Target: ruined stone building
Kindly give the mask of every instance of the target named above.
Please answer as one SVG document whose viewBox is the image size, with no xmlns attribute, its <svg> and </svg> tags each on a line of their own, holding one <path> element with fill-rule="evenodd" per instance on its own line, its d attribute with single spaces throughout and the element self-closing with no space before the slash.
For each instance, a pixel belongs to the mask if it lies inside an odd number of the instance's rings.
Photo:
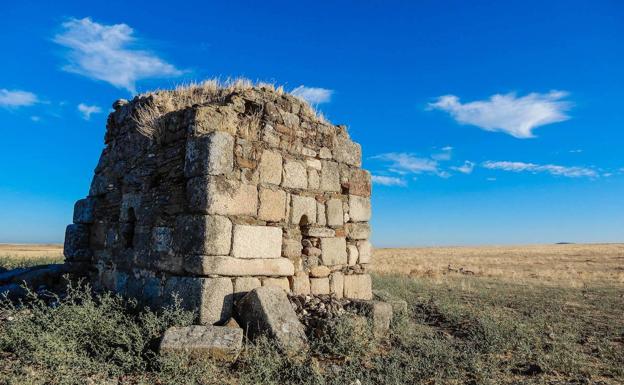
<svg viewBox="0 0 624 385">
<path fill-rule="evenodd" d="M 321 118 L 303 101 L 269 87 L 230 87 L 215 89 L 197 86 L 175 91 L 162 91 L 139 96 L 130 102 L 119 100 L 108 118 L 105 144 L 87 197 L 76 202 L 73 223 L 66 230 L 65 253 L 67 263 L 90 274 L 94 286 L 133 297 L 155 308 L 171 303 L 176 293 L 186 308 L 197 310 L 200 323 L 221 323 L 231 316 L 234 301 L 254 287 L 276 285 L 291 293 L 334 294 L 338 297 L 371 299 L 371 277 L 365 272 L 371 259 L 370 228 L 368 222 L 371 216 L 371 175 L 361 168 L 361 147 L 350 139 L 345 127 L 332 125 Z"/>
</svg>

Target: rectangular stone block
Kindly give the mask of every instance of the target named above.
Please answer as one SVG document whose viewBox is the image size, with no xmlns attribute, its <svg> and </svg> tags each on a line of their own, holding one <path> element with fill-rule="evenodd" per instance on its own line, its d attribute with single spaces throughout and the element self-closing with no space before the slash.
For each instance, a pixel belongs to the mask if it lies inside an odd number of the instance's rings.
<svg viewBox="0 0 624 385">
<path fill-rule="evenodd" d="M 226 256 L 208 256 L 197 255 L 193 256 L 188 256 L 185 261 L 185 270 L 192 274 L 202 275 L 241 276 L 290 276 L 294 274 L 294 266 L 292 261 L 286 258 L 262 259 L 242 259 Z"/>
<path fill-rule="evenodd" d="M 334 238 L 321 238 L 321 248 L 322 252 L 321 257 L 323 265 L 330 266 L 339 265 L 343 265 L 347 264 L 346 238 L 341 237 Z"/>
<path fill-rule="evenodd" d="M 361 167 L 361 146 L 357 143 L 351 141 L 346 132 L 344 133 L 340 133 L 334 137 L 333 144 L 333 154 L 334 158 L 338 161 L 352 166 Z"/>
<path fill-rule="evenodd" d="M 262 284 L 262 286 L 273 286 L 278 287 L 282 289 L 287 292 L 290 292 L 290 285 L 289 281 L 287 277 L 282 277 L 280 278 L 267 278 L 263 279 Z"/>
<path fill-rule="evenodd" d="M 302 224 L 302 218 L 305 218 L 304 224 L 314 224 L 316 221 L 316 201 L 313 197 L 309 197 L 296 195 L 291 195 L 291 199 L 290 222 L 295 225 Z"/>
<path fill-rule="evenodd" d="M 357 245 L 349 244 L 347 246 L 348 262 L 348 266 L 352 266 L 358 263 L 358 260 L 359 254 Z"/>
<path fill-rule="evenodd" d="M 326 214 L 325 204 L 320 202 L 317 202 L 317 221 L 316 221 L 318 225 L 323 226 L 327 225 Z"/>
<path fill-rule="evenodd" d="M 358 169 L 352 169 L 349 181 L 349 189 L 348 187 L 349 194 L 367 197 L 371 197 L 371 177 L 370 173 L 366 170 Z"/>
<path fill-rule="evenodd" d="M 331 274 L 329 278 L 330 288 L 330 293 L 335 294 L 336 298 L 343 298 L 344 286 L 344 274 L 338 271 Z"/>
<path fill-rule="evenodd" d="M 327 278 L 310 278 L 310 291 L 312 295 L 317 295 L 330 294 L 330 291 L 329 278 L 325 277 Z"/>
<path fill-rule="evenodd" d="M 197 312 L 199 324 L 211 324 L 224 322 L 231 317 L 233 304 L 233 286 L 230 278 L 212 278 L 171 276 L 166 279 L 163 292 L 163 296 L 164 304 L 172 304 L 176 296 L 181 300 L 181 306 L 185 309 Z"/>
<path fill-rule="evenodd" d="M 222 176 L 212 176 L 208 177 L 197 177 L 189 179 L 187 183 L 187 196 L 189 208 L 194 212 L 209 214 L 230 215 L 243 215 L 256 216 L 257 212 L 258 191 L 256 185 L 242 183 L 238 181 L 228 179 Z"/>
<path fill-rule="evenodd" d="M 370 275 L 366 274 L 354 274 L 350 275 L 344 275 L 344 297 L 351 299 L 363 299 L 368 300 L 372 299 L 372 281 Z"/>
<path fill-rule="evenodd" d="M 319 189 L 320 185 L 320 179 L 318 171 L 313 169 L 309 169 L 308 172 L 308 189 L 312 190 L 316 190 Z"/>
<path fill-rule="evenodd" d="M 367 241 L 359 241 L 358 240 L 357 245 L 359 256 L 359 263 L 364 264 L 370 263 L 371 261 L 373 250 L 371 242 L 366 240 Z"/>
<path fill-rule="evenodd" d="M 259 193 L 260 204 L 258 212 L 258 219 L 273 222 L 278 222 L 285 219 L 286 205 L 286 192 L 279 190 L 274 190 L 261 187 Z"/>
<path fill-rule="evenodd" d="M 282 178 L 282 157 L 279 153 L 272 151 L 264 150 L 261 156 L 259 167 L 259 177 L 261 183 L 267 183 L 277 185 L 281 184 Z"/>
<path fill-rule="evenodd" d="M 73 219 L 74 224 L 90 224 L 94 222 L 94 206 L 95 200 L 88 198 L 77 200 L 74 206 Z"/>
<path fill-rule="evenodd" d="M 185 175 L 188 178 L 206 174 L 209 175 L 216 175 L 227 174 L 231 172 L 233 168 L 234 140 L 233 136 L 225 132 L 217 131 L 204 136 L 194 137 L 187 140 L 184 169 Z"/>
<path fill-rule="evenodd" d="M 282 229 L 277 227 L 242 225 L 235 225 L 233 233 L 232 255 L 237 258 L 250 259 L 261 259 L 280 258 L 282 245 Z M 215 255 L 219 255 L 217 252 Z"/>
<path fill-rule="evenodd" d="M 320 189 L 324 191 L 333 192 L 341 192 L 340 177 L 339 168 L 337 163 L 329 161 L 322 161 L 322 167 L 320 181 Z"/>
<path fill-rule="evenodd" d="M 348 238 L 354 240 L 362 240 L 370 238 L 370 227 L 368 223 L 360 222 L 362 223 L 347 223 L 345 226 L 345 230 Z"/>
<path fill-rule="evenodd" d="M 370 220 L 371 216 L 371 203 L 369 198 L 359 196 L 355 195 L 349 195 L 349 213 L 350 221 L 355 222 L 366 222 Z"/>
<path fill-rule="evenodd" d="M 255 277 L 239 277 L 234 279 L 233 285 L 234 287 L 234 300 L 237 301 L 250 291 L 256 288 L 261 286 L 261 280 Z"/>
<path fill-rule="evenodd" d="M 342 226 L 344 223 L 343 202 L 339 199 L 329 199 L 326 204 L 327 208 L 326 212 L 327 214 L 327 225 L 335 227 Z"/>
<path fill-rule="evenodd" d="M 330 237 L 334 237 L 336 232 L 332 229 L 325 227 L 308 227 L 303 229 L 303 234 L 309 237 L 324 238 Z"/>
<path fill-rule="evenodd" d="M 300 295 L 305 295 L 310 294 L 310 285 L 309 276 L 305 272 L 301 271 L 290 278 L 291 280 L 291 285 L 293 294 Z"/>
<path fill-rule="evenodd" d="M 235 361 L 242 348 L 243 332 L 242 328 L 232 328 L 223 326 L 201 325 L 192 325 L 185 327 L 172 327 L 167 329 L 160 344 L 159 350 L 161 354 L 176 353 L 184 353 L 196 358 L 208 357 L 216 360 L 230 362 Z"/>
<path fill-rule="evenodd" d="M 284 168 L 282 184 L 283 187 L 304 189 L 307 188 L 307 180 L 308 182 L 306 167 L 302 162 L 294 160 L 284 160 Z"/>
<path fill-rule="evenodd" d="M 64 246 L 64 255 L 67 260 L 75 261 L 80 260 L 88 260 L 91 256 L 91 251 L 89 248 L 89 229 L 88 225 L 80 224 L 71 224 L 66 227 Z"/>
<path fill-rule="evenodd" d="M 181 254 L 228 255 L 231 248 L 232 226 L 231 222 L 227 217 L 216 215 L 181 215 L 176 218 L 176 223 L 174 231 L 174 239 L 175 249 Z"/>
</svg>

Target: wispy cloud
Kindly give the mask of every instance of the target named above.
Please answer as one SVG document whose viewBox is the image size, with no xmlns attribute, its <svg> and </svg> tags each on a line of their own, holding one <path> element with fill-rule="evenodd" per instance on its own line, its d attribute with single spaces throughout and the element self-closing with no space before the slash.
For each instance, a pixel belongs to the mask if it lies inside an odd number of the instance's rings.
<svg viewBox="0 0 624 385">
<path fill-rule="evenodd" d="M 39 122 L 41 121 L 41 117 L 39 116 L 34 115 L 30 117 L 30 120 L 34 122 Z"/>
<path fill-rule="evenodd" d="M 93 21 L 89 18 L 71 19 L 62 24 L 63 32 L 58 34 L 54 38 L 55 42 L 70 49 L 67 56 L 68 63 L 62 68 L 66 71 L 79 74 L 93 79 L 105 81 L 118 88 L 124 88 L 132 93 L 136 93 L 136 82 L 142 79 L 160 77 L 180 76 L 183 72 L 150 52 L 130 47 L 138 41 L 133 35 L 133 29 L 125 24 L 104 25 Z"/>
<path fill-rule="evenodd" d="M 33 105 L 39 102 L 37 96 L 33 93 L 21 90 L 16 90 L 0 89 L 0 107 L 9 108 L 15 108 Z"/>
<path fill-rule="evenodd" d="M 598 173 L 593 169 L 585 167 L 571 167 L 549 164 L 541 165 L 532 163 L 505 161 L 487 161 L 482 164 L 483 168 L 514 172 L 547 173 L 558 176 L 573 177 L 597 177 Z"/>
<path fill-rule="evenodd" d="M 433 154 L 430 158 L 441 161 L 446 161 L 451 159 L 453 147 L 449 146 L 446 146 L 441 149 L 441 152 Z"/>
<path fill-rule="evenodd" d="M 438 173 L 438 162 L 432 159 L 419 157 L 409 153 L 386 153 L 374 156 L 371 158 L 389 163 L 388 170 L 399 174 L 406 174 L 410 173 L 414 174 L 429 173 Z"/>
<path fill-rule="evenodd" d="M 459 166 L 452 167 L 450 168 L 454 170 L 465 174 L 470 174 L 474 171 L 475 163 L 470 161 L 465 161 L 463 165 Z"/>
<path fill-rule="evenodd" d="M 83 103 L 80 103 L 77 108 L 80 113 L 81 113 L 84 120 L 89 120 L 92 114 L 95 114 L 103 112 L 102 111 L 100 107 L 93 105 L 87 105 Z"/>
<path fill-rule="evenodd" d="M 518 138 L 529 138 L 534 137 L 533 130 L 537 127 L 570 119 L 566 113 L 572 106 L 571 102 L 563 100 L 568 94 L 563 91 L 553 91 L 544 94 L 532 93 L 518 98 L 514 93 L 493 95 L 487 100 L 480 100 L 461 104 L 459 97 L 452 95 L 447 95 L 439 97 L 436 102 L 428 104 L 430 109 L 436 109 L 448 112 L 458 123 L 474 125 L 488 131 L 500 131 Z"/>
<path fill-rule="evenodd" d="M 313 87 L 307 87 L 303 85 L 297 87 L 291 91 L 291 94 L 306 101 L 311 104 L 314 105 L 330 102 L 332 95 L 334 91 L 329 89 Z"/>
<path fill-rule="evenodd" d="M 381 185 L 390 186 L 405 186 L 407 185 L 406 181 L 401 178 L 397 177 L 387 176 L 376 175 L 372 175 L 372 179 L 373 183 Z"/>
</svg>

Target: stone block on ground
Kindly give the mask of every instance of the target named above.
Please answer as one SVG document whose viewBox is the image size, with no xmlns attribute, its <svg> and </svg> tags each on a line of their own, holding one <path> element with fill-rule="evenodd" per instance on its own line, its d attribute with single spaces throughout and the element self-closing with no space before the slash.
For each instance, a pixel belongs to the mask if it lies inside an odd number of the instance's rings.
<svg viewBox="0 0 624 385">
<path fill-rule="evenodd" d="M 393 315 L 393 309 L 391 305 L 385 302 L 369 300 L 352 300 L 346 307 L 347 309 L 356 313 L 367 317 L 372 321 L 373 331 L 376 336 L 383 336 L 387 334 L 389 330 Z"/>
<path fill-rule="evenodd" d="M 285 352 L 293 355 L 306 350 L 308 346 L 304 327 L 299 320 L 284 290 L 273 286 L 264 286 L 251 291 L 236 304 L 236 319 L 249 338 L 253 339 L 265 334 L 274 339 L 278 346 Z"/>
<path fill-rule="evenodd" d="M 160 344 L 160 354 L 175 353 L 187 353 L 194 357 L 207 357 L 221 361 L 232 362 L 236 360 L 242 348 L 243 330 L 240 328 L 235 328 L 223 326 L 201 325 L 193 325 L 185 327 L 174 327 L 167 329 Z"/>
<path fill-rule="evenodd" d="M 408 306 L 407 301 L 396 297 L 384 290 L 373 290 L 373 300 L 380 301 L 388 303 L 392 306 L 393 314 L 397 315 L 400 314 L 407 314 L 408 310 Z"/>
</svg>

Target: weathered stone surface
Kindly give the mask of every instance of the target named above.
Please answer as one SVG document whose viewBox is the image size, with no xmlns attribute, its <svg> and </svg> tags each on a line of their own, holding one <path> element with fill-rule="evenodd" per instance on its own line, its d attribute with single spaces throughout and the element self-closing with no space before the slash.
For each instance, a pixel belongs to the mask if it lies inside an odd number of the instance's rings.
<svg viewBox="0 0 624 385">
<path fill-rule="evenodd" d="M 322 164 L 320 160 L 316 159 L 306 159 L 306 164 L 309 168 L 320 171 L 322 168 Z"/>
<path fill-rule="evenodd" d="M 319 295 L 330 294 L 330 291 L 329 278 L 325 277 L 326 278 L 310 278 L 310 291 L 312 295 Z"/>
<path fill-rule="evenodd" d="M 320 185 L 320 179 L 318 171 L 317 171 L 313 169 L 309 169 L 308 172 L 308 189 L 315 190 L 319 189 Z"/>
<path fill-rule="evenodd" d="M 370 199 L 363 197 L 355 195 L 349 195 L 349 214 L 351 222 L 365 222 L 370 220 L 371 214 L 371 206 Z"/>
<path fill-rule="evenodd" d="M 258 191 L 257 186 L 236 181 L 229 180 L 219 177 L 197 177 L 189 179 L 187 183 L 187 194 L 189 202 L 189 208 L 194 211 L 208 214 L 231 215 L 248 215 L 255 216 L 257 212 Z"/>
<path fill-rule="evenodd" d="M 282 256 L 288 258 L 297 258 L 301 256 L 302 248 L 301 242 L 297 240 L 291 239 L 284 239 L 282 246 Z"/>
<path fill-rule="evenodd" d="M 374 334 L 379 337 L 384 336 L 388 333 L 393 316 L 393 309 L 391 305 L 385 302 L 368 300 L 357 300 L 351 302 L 348 306 L 349 309 L 372 320 L 373 330 Z"/>
<path fill-rule="evenodd" d="M 203 325 L 193 325 L 185 327 L 174 327 L 167 329 L 160 344 L 160 354 L 177 353 L 184 353 L 189 354 L 194 357 L 207 357 L 218 360 L 229 362 L 235 361 L 242 348 L 243 330 L 240 328 L 233 328 L 221 326 Z"/>
<path fill-rule="evenodd" d="M 236 111 L 219 106 L 211 105 L 203 106 L 194 109 L 193 124 L 193 131 L 199 135 L 205 134 L 216 131 L 222 131 L 227 132 L 232 135 L 236 134 L 238 122 Z"/>
<path fill-rule="evenodd" d="M 94 219 L 94 206 L 95 200 L 88 198 L 77 200 L 74 206 L 73 219 L 74 224 L 89 224 L 93 223 Z"/>
<path fill-rule="evenodd" d="M 311 197 L 295 195 L 291 195 L 291 199 L 290 222 L 293 224 L 312 224 L 316 222 L 316 203 L 315 198 Z"/>
<path fill-rule="evenodd" d="M 260 181 L 263 183 L 268 183 L 276 185 L 280 184 L 282 180 L 282 156 L 278 153 L 273 151 L 265 150 L 262 154 L 259 165 L 259 169 Z"/>
<path fill-rule="evenodd" d="M 89 226 L 82 224 L 71 224 L 67 226 L 65 234 L 64 253 L 65 258 L 69 260 L 85 260 L 90 258 L 92 253 L 89 247 Z"/>
<path fill-rule="evenodd" d="M 371 262 L 372 254 L 373 250 L 372 245 L 369 241 L 358 241 L 357 244 L 358 251 L 359 257 L 359 263 L 364 264 L 370 263 Z"/>
<path fill-rule="evenodd" d="M 322 167 L 320 181 L 320 189 L 324 191 L 333 192 L 340 192 L 341 190 L 339 168 L 337 163 L 329 161 L 322 161 Z"/>
<path fill-rule="evenodd" d="M 198 313 L 198 320 L 200 324 L 211 324 L 224 322 L 232 315 L 233 297 L 233 288 L 231 279 L 227 278 L 212 278 L 171 276 L 166 279 L 162 294 L 163 300 L 163 304 L 172 304 L 175 297 L 180 299 L 183 308 L 194 311 Z M 137 280 L 130 279 L 126 276 L 122 279 L 116 278 L 117 284 L 116 290 L 124 290 L 120 285 L 129 285 Z"/>
<path fill-rule="evenodd" d="M 331 150 L 326 147 L 322 147 L 319 151 L 319 158 L 322 159 L 331 159 L 332 157 L 332 155 Z"/>
<path fill-rule="evenodd" d="M 343 208 L 343 202 L 339 199 L 329 199 L 327 202 L 327 211 L 326 209 L 327 217 L 327 225 L 335 227 L 339 226 L 343 226 L 344 222 L 343 221 L 344 217 Z"/>
<path fill-rule="evenodd" d="M 273 222 L 278 222 L 285 219 L 286 205 L 286 193 L 281 190 L 274 190 L 261 187 L 259 194 L 260 204 L 258 212 L 258 219 Z"/>
<path fill-rule="evenodd" d="M 239 324 L 251 339 L 266 334 L 274 338 L 279 347 L 287 353 L 294 354 L 307 350 L 307 340 L 303 326 L 299 321 L 289 301 L 285 291 L 277 287 L 265 286 L 253 290 L 240 300 L 236 307 L 236 317 Z"/>
<path fill-rule="evenodd" d="M 326 219 L 326 215 L 325 204 L 320 202 L 317 202 L 317 218 L 316 223 L 321 226 L 325 226 L 327 223 Z"/>
<path fill-rule="evenodd" d="M 352 169 L 348 187 L 349 194 L 367 197 L 371 197 L 371 177 L 370 173 L 366 170 L 358 169 Z"/>
<path fill-rule="evenodd" d="M 234 300 L 237 301 L 245 295 L 250 291 L 256 288 L 261 286 L 261 280 L 255 277 L 239 277 L 233 280 L 233 288 Z"/>
<path fill-rule="evenodd" d="M 233 233 L 232 255 L 237 258 L 250 259 L 248 258 L 259 259 L 281 258 L 282 244 L 282 232 L 281 228 L 275 227 L 260 226 L 240 225 L 235 225 Z"/>
<path fill-rule="evenodd" d="M 353 266 L 353 265 L 357 264 L 359 255 L 358 249 L 356 245 L 350 244 L 348 246 L 347 244 L 348 264 L 349 266 Z"/>
<path fill-rule="evenodd" d="M 335 231 L 332 229 L 324 227 L 309 227 L 304 229 L 303 233 L 307 236 L 320 238 L 333 237 L 335 236 Z"/>
<path fill-rule="evenodd" d="M 174 233 L 174 242 L 178 251 L 183 254 L 229 255 L 231 246 L 232 225 L 230 220 L 226 217 L 217 215 L 186 215 L 177 217 Z"/>
<path fill-rule="evenodd" d="M 307 180 L 308 182 L 306 167 L 302 162 L 294 160 L 285 160 L 284 165 L 284 171 L 282 185 L 283 187 L 304 189 L 307 188 Z"/>
<path fill-rule="evenodd" d="M 310 294 L 310 285 L 309 276 L 304 272 L 301 271 L 295 274 L 295 276 L 291 277 L 291 285 L 293 294 L 301 295 L 305 295 Z"/>
<path fill-rule="evenodd" d="M 344 297 L 352 299 L 361 299 L 368 300 L 372 299 L 372 283 L 370 275 L 366 274 L 354 274 L 350 275 L 344 275 Z"/>
<path fill-rule="evenodd" d="M 203 290 L 201 298 L 200 317 L 200 323 L 205 324 L 212 324 L 225 322 L 232 315 L 233 301 L 233 287 L 231 279 L 227 278 L 205 278 L 203 281 Z"/>
<path fill-rule="evenodd" d="M 290 284 L 288 278 L 284 277 L 280 278 L 265 278 L 262 282 L 262 286 L 273 286 L 278 287 L 286 291 L 286 292 L 290 292 Z"/>
<path fill-rule="evenodd" d="M 347 262 L 346 239 L 341 237 L 334 238 L 321 238 L 322 261 L 324 265 L 329 266 L 344 264 L 348 263 Z"/>
<path fill-rule="evenodd" d="M 213 132 L 207 135 L 193 138 L 187 142 L 184 171 L 187 178 L 205 174 L 212 175 L 217 175 L 232 173 L 233 166 L 234 146 L 234 140 L 233 136 L 225 132 Z"/>
<path fill-rule="evenodd" d="M 345 225 L 345 229 L 348 239 L 361 240 L 368 239 L 370 236 L 370 226 L 366 223 L 348 223 Z"/>
<path fill-rule="evenodd" d="M 201 275 L 243 276 L 290 276 L 294 274 L 294 266 L 292 261 L 286 258 L 262 259 L 242 259 L 225 256 L 207 256 L 197 255 L 187 257 L 185 264 L 185 268 L 189 273 Z"/>
<path fill-rule="evenodd" d="M 311 268 L 310 272 L 310 276 L 316 278 L 324 278 L 329 276 L 331 272 L 331 270 L 326 266 L 321 265 L 319 266 L 315 266 Z"/>
<path fill-rule="evenodd" d="M 344 286 L 344 274 L 338 271 L 331 273 L 329 280 L 330 278 L 330 293 L 335 294 L 336 298 L 343 298 Z"/>
<path fill-rule="evenodd" d="M 346 134 L 339 134 L 334 137 L 333 148 L 333 155 L 336 160 L 343 163 L 354 166 L 359 167 L 361 166 L 361 146 L 357 143 L 350 140 Z"/>
</svg>

